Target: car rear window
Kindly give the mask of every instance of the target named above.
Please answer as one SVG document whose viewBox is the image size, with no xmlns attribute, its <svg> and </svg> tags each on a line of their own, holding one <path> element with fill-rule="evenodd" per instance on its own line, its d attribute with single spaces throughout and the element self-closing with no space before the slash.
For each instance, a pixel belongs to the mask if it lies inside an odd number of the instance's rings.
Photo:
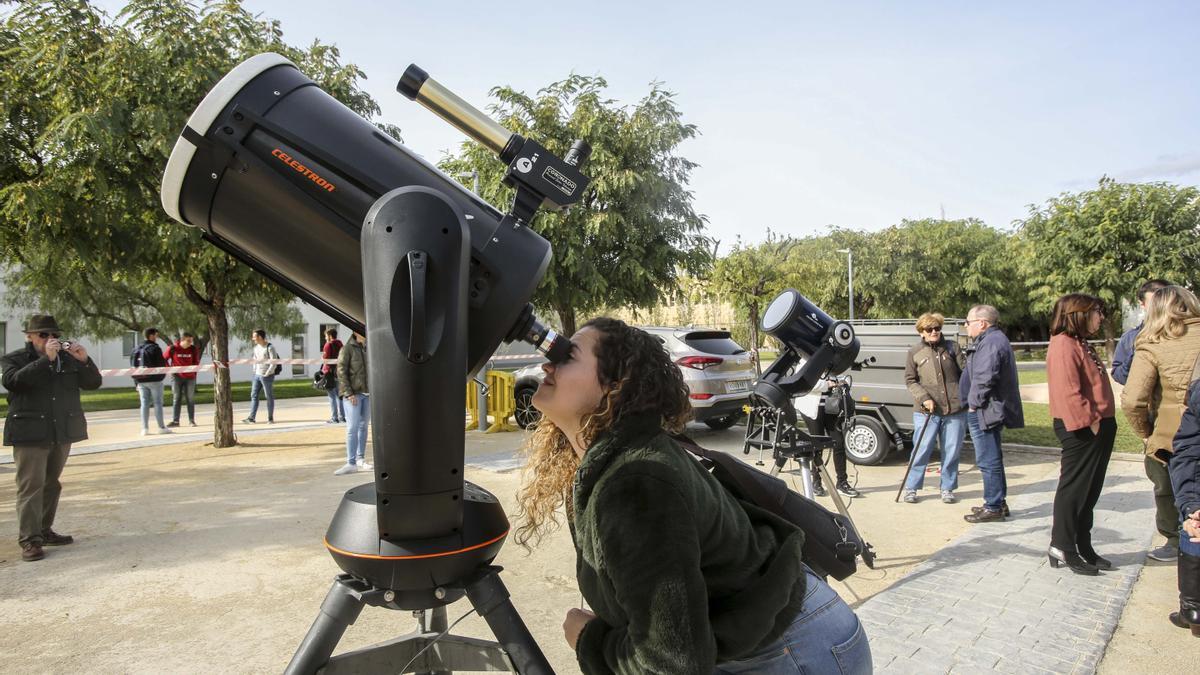
<svg viewBox="0 0 1200 675">
<path fill-rule="evenodd" d="M 683 335 L 681 340 L 691 348 L 706 353 L 722 355 L 733 355 L 745 353 L 746 350 L 742 348 L 730 338 L 730 333 L 723 331 L 706 331 L 702 332 L 694 332 Z"/>
</svg>

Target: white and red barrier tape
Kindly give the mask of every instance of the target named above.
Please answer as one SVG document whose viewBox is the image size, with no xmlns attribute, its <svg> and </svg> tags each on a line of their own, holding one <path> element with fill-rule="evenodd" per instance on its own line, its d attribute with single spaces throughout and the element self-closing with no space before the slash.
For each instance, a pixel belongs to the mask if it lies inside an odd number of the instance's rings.
<svg viewBox="0 0 1200 675">
<path fill-rule="evenodd" d="M 221 362 L 188 366 L 150 367 L 132 367 L 116 369 L 105 369 L 98 371 L 104 376 L 148 375 L 161 374 L 194 373 L 213 370 L 218 367 L 226 368 L 231 365 L 254 364 L 252 365 L 297 364 L 311 365 L 320 364 L 336 364 L 338 360 L 317 358 L 307 359 L 277 359 L 257 361 L 251 358 L 242 358 Z M 540 354 L 529 354 L 525 355 L 514 355 L 492 356 L 491 361 L 529 359 L 533 358 L 544 359 Z"/>
<path fill-rule="evenodd" d="M 105 369 L 99 371 L 101 375 L 107 376 L 193 373 L 212 370 L 218 367 L 226 368 L 231 365 L 253 364 L 258 365 L 291 364 L 337 364 L 337 359 L 276 359 L 257 361 L 251 358 L 244 358 L 240 359 L 234 359 L 224 362 L 216 362 L 207 364 L 187 366 L 153 367 L 133 367 L 117 369 Z"/>
</svg>

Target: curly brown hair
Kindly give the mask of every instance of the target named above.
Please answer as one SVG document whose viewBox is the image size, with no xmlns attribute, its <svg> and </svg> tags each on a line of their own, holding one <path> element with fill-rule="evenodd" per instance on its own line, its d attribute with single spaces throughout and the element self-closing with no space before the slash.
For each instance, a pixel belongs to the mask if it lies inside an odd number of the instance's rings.
<svg viewBox="0 0 1200 675">
<path fill-rule="evenodd" d="M 623 420 L 634 415 L 657 415 L 663 429 L 671 433 L 681 432 L 691 415 L 688 389 L 677 366 L 671 361 L 661 341 L 642 330 L 613 318 L 598 318 L 587 322 L 580 328 L 593 328 L 600 334 L 594 349 L 597 362 L 598 380 L 606 393 L 596 409 L 584 416 L 579 440 L 589 447 L 602 434 L 620 425 Z M 556 511 L 563 506 L 569 521 L 573 516 L 571 493 L 574 476 L 580 461 L 565 434 L 544 416 L 523 448 L 526 457 L 524 482 L 517 496 L 519 525 L 514 534 L 514 540 L 528 550 L 560 525 Z"/>
</svg>

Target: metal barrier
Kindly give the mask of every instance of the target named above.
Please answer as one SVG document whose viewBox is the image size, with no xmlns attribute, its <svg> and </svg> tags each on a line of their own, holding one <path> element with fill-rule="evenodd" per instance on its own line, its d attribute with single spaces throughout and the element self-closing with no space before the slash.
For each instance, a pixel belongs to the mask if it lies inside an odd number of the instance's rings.
<svg viewBox="0 0 1200 675">
<path fill-rule="evenodd" d="M 520 430 L 518 426 L 509 421 L 516 411 L 515 392 L 515 376 L 510 372 L 490 370 L 485 372 L 486 407 L 482 412 L 486 421 L 489 412 L 492 419 L 491 424 L 486 427 L 485 433 Z M 466 430 L 480 429 L 480 399 L 478 395 L 478 382 L 471 380 L 467 383 L 466 398 L 466 411 L 467 419 Z"/>
</svg>

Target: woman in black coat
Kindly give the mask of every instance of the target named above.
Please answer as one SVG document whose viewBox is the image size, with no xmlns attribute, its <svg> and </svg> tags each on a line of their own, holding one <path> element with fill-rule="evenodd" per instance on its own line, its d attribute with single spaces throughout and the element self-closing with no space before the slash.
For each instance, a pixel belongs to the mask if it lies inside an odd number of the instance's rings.
<svg viewBox="0 0 1200 675">
<path fill-rule="evenodd" d="M 1169 471 L 1176 502 L 1182 521 L 1177 566 L 1178 582 L 1180 593 L 1180 609 L 1169 617 L 1173 624 L 1183 628 L 1189 628 L 1194 636 L 1200 637 L 1200 378 L 1200 361 L 1198 361 L 1187 399 L 1188 404 L 1175 437 Z"/>
</svg>

